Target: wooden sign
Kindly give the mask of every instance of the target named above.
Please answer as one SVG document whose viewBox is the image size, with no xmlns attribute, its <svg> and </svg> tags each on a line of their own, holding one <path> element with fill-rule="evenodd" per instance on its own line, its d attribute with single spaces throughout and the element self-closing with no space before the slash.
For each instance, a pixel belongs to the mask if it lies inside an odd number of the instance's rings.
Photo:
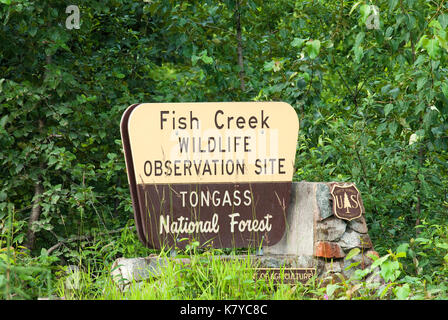
<svg viewBox="0 0 448 320">
<path fill-rule="evenodd" d="M 191 239 L 216 247 L 243 247 L 274 244 L 280 240 L 285 230 L 286 209 L 289 203 L 299 125 L 295 110 L 288 104 L 280 102 L 222 102 L 218 103 L 172 103 L 136 104 L 131 106 L 124 112 L 121 122 L 121 131 L 136 225 L 140 240 L 149 248 L 176 247 L 183 248 Z"/>
<path fill-rule="evenodd" d="M 346 184 L 342 184 L 334 183 L 331 187 L 330 194 L 332 195 L 333 203 L 333 212 L 338 218 L 346 220 L 352 220 L 360 217 L 364 213 L 364 209 L 359 190 L 356 187 L 353 183 Z"/>
<path fill-rule="evenodd" d="M 271 281 L 275 284 L 281 283 L 288 284 L 294 284 L 300 282 L 305 283 L 316 274 L 316 268 L 254 268 L 254 282 L 260 279 L 264 279 L 267 283 Z"/>
</svg>

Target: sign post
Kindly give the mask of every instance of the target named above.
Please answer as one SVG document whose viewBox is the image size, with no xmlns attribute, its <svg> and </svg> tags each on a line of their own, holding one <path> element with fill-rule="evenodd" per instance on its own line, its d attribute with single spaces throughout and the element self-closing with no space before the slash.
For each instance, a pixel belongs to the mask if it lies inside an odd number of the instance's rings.
<svg viewBox="0 0 448 320">
<path fill-rule="evenodd" d="M 121 122 L 121 132 L 135 220 L 139 239 L 149 248 L 183 248 L 191 241 L 198 241 L 202 245 L 208 245 L 216 248 L 269 246 L 279 242 L 285 231 L 286 213 L 289 203 L 299 125 L 295 110 L 288 104 L 281 102 L 221 102 L 217 103 L 149 103 L 132 105 L 124 112 Z"/>
</svg>

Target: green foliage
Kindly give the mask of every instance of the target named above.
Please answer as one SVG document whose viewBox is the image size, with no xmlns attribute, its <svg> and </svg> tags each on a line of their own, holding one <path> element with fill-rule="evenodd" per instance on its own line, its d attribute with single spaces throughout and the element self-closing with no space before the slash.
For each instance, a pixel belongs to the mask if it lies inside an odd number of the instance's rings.
<svg viewBox="0 0 448 320">
<path fill-rule="evenodd" d="M 62 276 L 58 284 L 57 291 L 62 298 L 69 299 L 146 300 L 160 299 L 169 300 L 189 300 L 196 299 L 205 300 L 228 299 L 292 299 L 303 298 L 305 286 L 299 283 L 293 287 L 282 283 L 275 285 L 262 279 L 254 280 L 254 270 L 250 256 L 241 255 L 232 259 L 222 259 L 223 251 L 214 249 L 197 252 L 197 244 L 191 243 L 185 251 L 186 255 L 189 259 L 189 264 L 181 260 L 182 255 L 169 259 L 163 264 L 164 272 L 141 282 L 133 281 L 127 285 L 122 287 L 107 274 L 95 277 L 88 271 L 81 271 L 79 278 L 79 286 L 75 289 L 68 289 L 67 280 L 70 276 Z M 162 252 L 160 255 L 163 259 L 167 254 Z"/>
<path fill-rule="evenodd" d="M 375 297 L 422 298 L 446 295 L 447 260 L 446 241 L 448 162 L 448 10 L 445 1 L 395 0 L 377 2 L 379 28 L 368 27 L 374 11 L 368 1 L 260 1 L 256 0 L 194 1 L 77 1 L 81 15 L 80 29 L 65 29 L 67 1 L 17 1 L 1 0 L 0 6 L 0 209 L 2 271 L 17 267 L 17 276 L 0 278 L 1 290 L 16 288 L 21 292 L 4 291 L 4 297 L 35 298 L 37 289 L 48 285 L 45 270 L 52 270 L 57 257 L 62 265 L 72 264 L 81 266 L 88 279 L 101 279 L 102 266 L 119 256 L 147 255 L 151 252 L 141 246 L 131 229 L 132 210 L 119 131 L 121 114 L 129 104 L 140 102 L 211 101 L 286 101 L 296 108 L 300 121 L 294 180 L 355 182 L 362 193 L 370 235 L 377 251 L 387 258 L 378 263 L 383 279 L 390 282 L 390 288 L 380 293 L 361 284 L 357 290 L 338 284 L 325 288 L 296 289 L 319 298 L 337 296 L 338 291 L 375 293 Z M 240 49 L 236 34 L 237 9 L 240 17 L 242 36 Z M 28 226 L 32 208 L 40 207 L 40 216 Z M 31 251 L 24 249 L 30 233 L 37 237 Z M 390 250 L 406 243 L 405 257 Z M 238 62 L 238 48 L 243 52 L 243 71 Z M 27 273 L 18 267 L 36 267 Z M 419 286 L 417 278 L 426 282 Z"/>
<path fill-rule="evenodd" d="M 14 235 L 18 230 L 17 228 L 18 224 L 14 222 L 14 206 L 8 206 L 8 217 L 3 222 L 1 227 L 0 242 L 0 294 L 2 299 L 10 300 L 11 299 L 32 299 L 43 295 L 48 296 L 53 295 L 52 282 L 53 284 L 52 272 L 55 268 L 54 263 L 60 260 L 53 256 L 49 256 L 46 249 L 42 248 L 39 256 L 33 258 L 23 249 L 27 249 L 17 244 L 21 240 Z"/>
</svg>

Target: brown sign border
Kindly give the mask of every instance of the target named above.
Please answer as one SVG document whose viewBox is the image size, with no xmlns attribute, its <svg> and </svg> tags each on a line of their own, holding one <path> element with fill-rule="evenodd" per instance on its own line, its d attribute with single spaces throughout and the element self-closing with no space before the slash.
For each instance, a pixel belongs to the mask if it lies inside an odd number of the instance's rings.
<svg viewBox="0 0 448 320">
<path fill-rule="evenodd" d="M 134 214 L 137 234 L 140 241 L 147 247 L 152 248 L 153 246 L 145 231 L 146 226 L 144 224 L 144 217 L 141 210 L 139 196 L 139 189 L 136 178 L 131 146 L 129 130 L 129 119 L 133 111 L 139 106 L 146 103 L 137 103 L 129 106 L 123 113 L 120 124 L 121 134 L 126 166 L 128 181 L 130 188 L 130 192 Z M 289 191 L 288 193 L 287 201 L 289 204 Z M 251 182 L 254 183 L 265 183 L 263 182 Z"/>
<path fill-rule="evenodd" d="M 148 244 L 144 235 L 143 226 L 141 219 L 140 208 L 139 204 L 137 200 L 138 196 L 137 186 L 132 156 L 130 142 L 128 127 L 128 121 L 130 116 L 132 112 L 139 104 L 133 104 L 126 109 L 122 116 L 120 124 L 120 128 L 123 147 L 125 158 L 126 167 L 128 180 L 132 202 L 137 233 L 139 240 L 146 245 Z"/>
</svg>

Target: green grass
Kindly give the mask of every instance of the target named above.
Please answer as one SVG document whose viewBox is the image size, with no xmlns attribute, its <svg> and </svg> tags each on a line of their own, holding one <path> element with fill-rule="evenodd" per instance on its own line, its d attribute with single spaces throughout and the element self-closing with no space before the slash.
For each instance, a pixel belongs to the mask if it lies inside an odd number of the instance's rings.
<svg viewBox="0 0 448 320">
<path fill-rule="evenodd" d="M 429 225 L 421 232 L 419 237 L 407 243 L 403 243 L 394 250 L 388 249 L 387 254 L 375 259 L 372 267 L 365 269 L 357 269 L 356 262 L 347 267 L 356 269 L 348 280 L 335 275 L 325 278 L 311 278 L 307 284 L 275 284 L 262 279 L 255 280 L 252 257 L 256 250 L 200 249 L 197 241 L 190 244 L 174 258 L 169 258 L 167 251 L 156 252 L 143 247 L 134 232 L 130 232 L 126 227 L 121 234 L 68 244 L 65 248 L 50 254 L 43 248 L 38 256 L 32 256 L 15 241 L 12 218 L 10 218 L 0 239 L 0 299 L 35 299 L 39 297 L 61 298 L 69 300 L 201 300 L 246 299 L 250 300 L 295 299 L 354 299 L 375 300 L 404 299 L 421 300 L 448 299 L 448 253 L 447 225 Z M 111 267 L 116 258 L 146 257 L 150 254 L 155 254 L 167 261 L 162 272 L 142 282 L 132 282 L 125 288 L 111 278 Z M 76 265 L 80 271 L 72 275 L 67 273 L 68 265 Z M 353 249 L 346 258 L 359 254 L 359 250 Z M 235 255 L 239 259 L 222 259 L 229 256 Z M 182 264 L 182 258 L 188 258 L 189 264 Z M 369 280 L 369 276 L 377 276 L 373 280 Z"/>
<path fill-rule="evenodd" d="M 447 299 L 448 286 L 445 280 L 427 280 L 421 281 L 417 278 L 404 275 L 401 262 L 405 256 L 404 251 L 396 252 L 390 252 L 386 255 L 376 259 L 372 267 L 364 270 L 358 269 L 348 280 L 336 275 L 329 277 L 319 278 L 313 277 L 305 284 L 300 283 L 292 284 L 275 283 L 261 279 L 255 280 L 253 265 L 249 254 L 243 255 L 236 259 L 224 259 L 220 257 L 221 251 L 212 249 L 200 253 L 196 252 L 186 256 L 190 259 L 188 264 L 184 264 L 179 257 L 168 259 L 161 273 L 144 281 L 138 282 L 133 281 L 124 286 L 113 280 L 110 275 L 110 268 L 97 273 L 90 269 L 80 272 L 78 289 L 74 290 L 67 289 L 66 281 L 68 277 L 60 277 L 57 286 L 57 296 L 67 299 L 110 300 L 219 300 L 227 299 L 246 300 L 272 300 L 279 299 L 283 300 L 312 299 L 336 299 L 341 300 L 354 299 L 361 300 L 397 299 L 402 300 Z M 378 275 L 375 280 L 367 280 L 369 275 Z M 166 257 L 165 253 L 161 253 L 161 257 Z"/>
<path fill-rule="evenodd" d="M 79 290 L 67 290 L 65 285 L 66 277 L 61 279 L 58 284 L 58 296 L 68 299 L 145 300 L 161 299 L 166 300 L 196 300 L 249 299 L 280 299 L 303 298 L 300 288 L 305 288 L 300 283 L 294 286 L 282 284 L 276 285 L 272 282 L 267 282 L 261 279 L 255 280 L 253 266 L 249 255 L 233 259 L 222 259 L 216 254 L 216 250 L 212 250 L 199 254 L 188 255 L 190 262 L 184 265 L 179 258 L 166 259 L 163 269 L 163 273 L 141 282 L 132 282 L 125 286 L 120 286 L 118 281 L 114 281 L 109 274 L 103 273 L 100 277 L 88 272 L 81 272 Z M 91 282 L 95 277 L 100 286 Z"/>
</svg>

